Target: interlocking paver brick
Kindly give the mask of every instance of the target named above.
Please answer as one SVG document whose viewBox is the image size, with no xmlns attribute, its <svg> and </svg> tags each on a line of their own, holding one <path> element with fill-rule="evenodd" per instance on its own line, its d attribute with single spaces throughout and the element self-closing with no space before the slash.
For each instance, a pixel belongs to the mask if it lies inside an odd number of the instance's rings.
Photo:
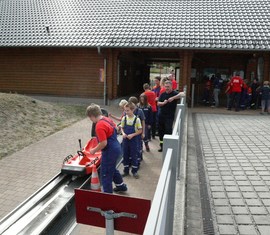
<svg viewBox="0 0 270 235">
<path fill-rule="evenodd" d="M 231 175 L 233 174 L 229 171 L 220 171 L 219 174 L 223 176 L 226 176 Z"/>
<path fill-rule="evenodd" d="M 232 210 L 235 215 L 242 214 L 240 215 L 249 214 L 249 212 L 247 208 L 248 207 L 242 206 L 232 206 Z"/>
<path fill-rule="evenodd" d="M 223 184 L 226 186 L 235 186 L 238 184 L 234 181 L 229 181 L 225 180 L 224 182 L 223 180 Z"/>
<path fill-rule="evenodd" d="M 257 175 L 257 172 L 255 171 L 245 171 L 245 174 L 248 176 Z"/>
<path fill-rule="evenodd" d="M 269 192 L 270 194 L 269 190 L 269 187 L 265 186 L 254 186 L 255 191 L 258 192 Z"/>
<path fill-rule="evenodd" d="M 227 198 L 226 194 L 224 193 L 226 192 L 213 192 L 212 195 L 213 198 L 218 199 Z"/>
<path fill-rule="evenodd" d="M 256 207 L 249 207 L 249 209 L 252 215 L 266 215 L 268 213 L 266 209 L 267 208 L 262 207 L 258 207 L 254 206 Z"/>
<path fill-rule="evenodd" d="M 232 216 L 230 215 L 217 215 L 217 223 L 220 224 L 234 224 L 234 221 Z"/>
<path fill-rule="evenodd" d="M 263 216 L 254 215 L 253 218 L 256 224 L 259 225 L 270 225 L 270 217 L 269 215 Z M 269 232 L 270 234 L 270 229 Z"/>
<path fill-rule="evenodd" d="M 268 176 L 269 178 L 270 175 L 268 170 L 264 171 L 257 171 L 257 173 L 261 176 L 266 176 L 267 177 Z"/>
<path fill-rule="evenodd" d="M 244 181 L 248 179 L 248 177 L 246 176 L 240 175 L 238 175 L 234 177 L 236 181 Z"/>
<path fill-rule="evenodd" d="M 261 206 L 262 204 L 262 202 L 258 199 L 245 199 L 247 205 L 250 206 Z"/>
<path fill-rule="evenodd" d="M 270 206 L 270 199 L 262 199 L 264 198 L 261 199 L 264 205 L 266 206 Z"/>
<path fill-rule="evenodd" d="M 239 188 L 241 191 L 242 192 L 253 192 L 254 190 L 254 188 L 250 186 L 239 186 Z"/>
<path fill-rule="evenodd" d="M 262 198 L 267 198 L 265 199 L 269 198 L 268 199 L 270 198 L 270 193 L 268 192 L 258 192 L 259 197 Z"/>
<path fill-rule="evenodd" d="M 211 181 L 209 182 L 211 186 L 219 186 L 223 185 L 223 182 L 221 181 L 216 181 L 218 180 L 214 181 Z"/>
<path fill-rule="evenodd" d="M 260 235 L 269 235 L 270 227 L 270 226 L 258 226 L 258 229 L 260 233 Z"/>
<path fill-rule="evenodd" d="M 269 181 L 270 179 L 270 175 L 261 175 L 261 178 L 266 181 Z"/>
<path fill-rule="evenodd" d="M 215 180 L 221 180 L 221 177 L 218 175 L 214 175 L 212 176 L 213 175 L 209 176 L 209 179 L 210 181 Z"/>
<path fill-rule="evenodd" d="M 248 215 L 236 215 L 235 218 L 236 223 L 239 224 L 252 224 L 253 222 L 250 216 Z"/>
<path fill-rule="evenodd" d="M 225 186 L 225 191 L 228 192 L 239 192 L 239 188 L 235 186 Z"/>
<path fill-rule="evenodd" d="M 243 198 L 247 199 L 248 198 L 258 198 L 258 194 L 254 192 L 242 192 Z"/>
<path fill-rule="evenodd" d="M 218 215 L 226 215 L 231 214 L 231 210 L 229 206 L 216 206 L 215 209 L 215 213 Z"/>
<path fill-rule="evenodd" d="M 245 204 L 244 200 L 242 199 L 229 199 L 229 201 L 230 205 L 235 206 L 244 206 Z"/>
<path fill-rule="evenodd" d="M 250 183 L 254 186 L 264 186 L 265 184 L 262 180 L 256 181 L 252 181 L 254 180 L 250 181 Z"/>
<path fill-rule="evenodd" d="M 234 225 L 218 225 L 218 227 L 220 235 L 236 235 L 237 233 L 237 231 Z"/>
<path fill-rule="evenodd" d="M 248 181 L 239 181 L 236 183 L 240 186 L 248 186 L 252 184 Z"/>
<path fill-rule="evenodd" d="M 232 180 L 233 182 L 234 178 L 233 176 L 222 176 L 222 180 L 226 181 L 225 180 L 231 181 L 229 180 Z"/>
<path fill-rule="evenodd" d="M 212 192 L 224 192 L 224 187 L 222 186 L 211 186 L 210 188 Z"/>
<path fill-rule="evenodd" d="M 239 231 L 239 235 L 256 235 L 258 234 L 255 228 L 253 227 L 255 226 L 247 225 L 242 225 L 238 226 Z"/>
<path fill-rule="evenodd" d="M 226 199 L 213 199 L 213 202 L 215 206 L 225 206 L 229 204 L 228 200 Z"/>
<path fill-rule="evenodd" d="M 228 199 L 229 198 L 242 198 L 242 196 L 240 192 L 227 192 Z"/>
</svg>

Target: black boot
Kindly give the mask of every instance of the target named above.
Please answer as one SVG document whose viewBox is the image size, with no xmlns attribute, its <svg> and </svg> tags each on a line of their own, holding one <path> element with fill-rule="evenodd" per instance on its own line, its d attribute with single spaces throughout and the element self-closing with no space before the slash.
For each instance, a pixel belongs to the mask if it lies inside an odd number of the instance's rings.
<svg viewBox="0 0 270 235">
<path fill-rule="evenodd" d="M 162 152 L 163 150 L 163 145 L 164 144 L 160 143 L 160 150 L 159 148 L 158 152 Z"/>
</svg>

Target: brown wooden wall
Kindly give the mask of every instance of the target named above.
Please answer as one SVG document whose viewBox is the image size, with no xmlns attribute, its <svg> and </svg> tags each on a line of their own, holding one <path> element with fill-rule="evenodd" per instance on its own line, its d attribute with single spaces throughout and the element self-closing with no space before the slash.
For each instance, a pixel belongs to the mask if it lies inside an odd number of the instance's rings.
<svg viewBox="0 0 270 235">
<path fill-rule="evenodd" d="M 41 94 L 48 95 L 99 98 L 103 98 L 104 83 L 99 81 L 100 71 L 104 66 L 104 58 L 106 58 L 107 66 L 106 70 L 107 74 L 107 98 L 112 99 L 119 97 L 142 92 L 142 84 L 146 82 L 147 70 L 147 60 L 155 58 L 166 58 L 179 59 L 180 67 L 180 80 L 179 87 L 181 91 L 184 85 L 188 85 L 188 96 L 191 83 L 191 68 L 195 68 L 200 76 L 202 76 L 203 70 L 210 67 L 228 69 L 228 73 L 232 73 L 235 70 L 241 70 L 245 71 L 245 78 L 249 79 L 251 72 L 256 72 L 257 61 L 256 58 L 262 55 L 257 53 L 255 58 L 253 53 L 249 52 L 228 52 L 180 50 L 126 49 L 118 49 L 102 48 L 99 55 L 96 48 L 0 48 L 0 92 L 15 92 L 23 94 Z M 269 52 L 264 55 L 265 62 L 264 67 L 265 73 L 264 80 L 268 80 L 270 71 L 269 67 L 270 61 Z M 119 84 L 117 84 L 118 72 L 119 72 Z M 120 66 L 120 72 L 118 69 L 118 62 Z"/>
<path fill-rule="evenodd" d="M 103 67 L 103 57 L 97 53 L 97 49 L 79 48 L 0 48 L 0 91 L 5 92 L 14 92 L 28 94 L 41 94 L 61 96 L 73 96 L 99 98 L 103 98 L 103 83 L 99 81 L 99 69 Z"/>
</svg>

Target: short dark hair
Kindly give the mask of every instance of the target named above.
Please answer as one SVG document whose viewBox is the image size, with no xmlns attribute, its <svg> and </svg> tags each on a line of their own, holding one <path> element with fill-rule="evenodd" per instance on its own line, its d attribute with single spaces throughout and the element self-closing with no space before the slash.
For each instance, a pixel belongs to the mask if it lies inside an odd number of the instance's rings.
<svg viewBox="0 0 270 235">
<path fill-rule="evenodd" d="M 135 96 L 131 96 L 128 101 L 134 103 L 136 106 L 138 104 L 138 100 Z"/>
<path fill-rule="evenodd" d="M 144 83 L 146 84 L 143 84 L 143 88 L 144 90 L 149 89 L 150 89 L 150 85 L 148 83 Z"/>
<path fill-rule="evenodd" d="M 240 76 L 240 71 L 236 71 L 235 74 L 236 76 Z"/>
<path fill-rule="evenodd" d="M 90 116 L 99 117 L 97 116 L 102 115 L 102 112 L 100 106 L 96 104 L 92 103 L 91 105 L 87 107 L 86 112 L 86 114 L 89 118 Z"/>
<path fill-rule="evenodd" d="M 132 110 L 134 110 L 136 107 L 136 105 L 132 102 L 129 101 L 124 107 L 127 107 L 131 109 Z"/>
</svg>

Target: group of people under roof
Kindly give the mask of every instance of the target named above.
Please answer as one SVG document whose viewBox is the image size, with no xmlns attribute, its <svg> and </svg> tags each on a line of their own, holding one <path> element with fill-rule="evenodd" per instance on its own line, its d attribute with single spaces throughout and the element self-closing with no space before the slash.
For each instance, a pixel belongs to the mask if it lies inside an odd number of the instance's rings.
<svg viewBox="0 0 270 235">
<path fill-rule="evenodd" d="M 261 106 L 261 114 L 270 114 L 270 92 L 269 81 L 265 81 L 260 84 L 257 79 L 253 79 L 251 83 L 246 82 L 240 75 L 240 72 L 236 71 L 234 77 L 233 75 L 225 85 L 225 83 L 220 74 L 213 75 L 210 79 L 207 76 L 206 79 L 202 101 L 207 105 L 213 105 L 210 107 L 217 108 L 220 104 L 219 100 L 223 90 L 227 98 L 227 102 L 226 106 L 227 110 L 232 110 L 233 108 L 237 111 L 248 109 L 256 109 Z"/>
<path fill-rule="evenodd" d="M 140 163 L 143 159 L 143 144 L 146 151 L 151 151 L 149 145 L 149 141 L 159 135 L 160 145 L 159 153 L 163 151 L 163 138 L 165 134 L 172 134 L 173 124 L 176 107 L 179 99 L 185 96 L 185 93 L 176 91 L 177 84 L 173 75 L 161 80 L 160 76 L 154 78 L 155 86 L 151 87 L 147 82 L 143 86 L 143 91 L 139 97 L 132 96 L 127 100 L 121 100 L 119 104 L 122 114 L 120 117 L 110 114 L 106 118 L 102 113 L 101 108 L 96 104 L 91 104 L 87 109 L 86 114 L 95 125 L 96 136 L 99 142 L 97 146 L 89 151 L 93 154 L 100 150 L 102 151 L 101 172 L 101 182 L 103 186 L 103 192 L 109 193 L 118 192 L 123 192 L 127 191 L 127 185 L 124 183 L 123 178 L 132 174 L 135 179 L 139 179 L 138 171 L 140 167 Z M 123 165 L 124 169 L 122 175 L 116 168 L 116 164 L 117 160 L 122 153 L 123 155 Z M 117 132 L 122 134 L 123 140 L 121 144 L 117 141 Z M 114 181 L 115 187 L 111 186 Z M 114 123 L 113 119 L 118 122 Z"/>
</svg>

